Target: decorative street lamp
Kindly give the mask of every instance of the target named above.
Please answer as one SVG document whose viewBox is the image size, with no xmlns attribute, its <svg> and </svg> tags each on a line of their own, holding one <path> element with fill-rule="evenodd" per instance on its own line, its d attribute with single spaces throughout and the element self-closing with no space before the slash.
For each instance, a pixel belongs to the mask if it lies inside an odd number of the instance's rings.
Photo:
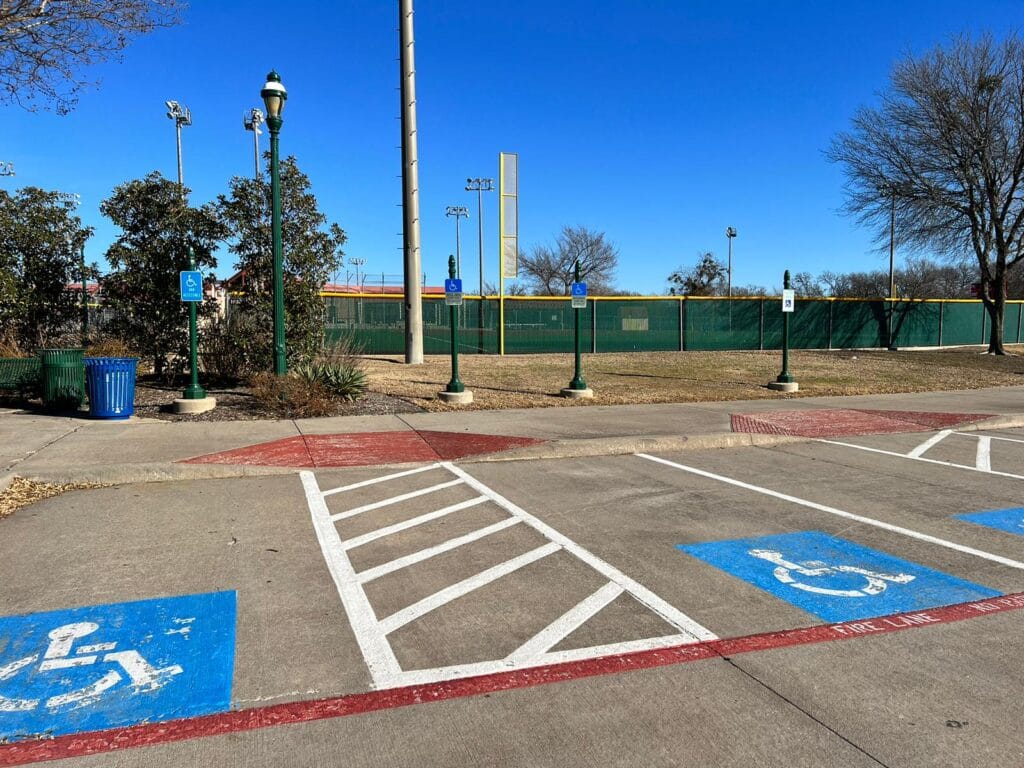
<svg viewBox="0 0 1024 768">
<path fill-rule="evenodd" d="M 274 332 L 274 371 L 277 376 L 287 374 L 285 338 L 283 269 L 281 223 L 281 205 L 279 159 L 279 135 L 283 122 L 281 115 L 287 97 L 287 93 L 277 72 L 272 70 L 267 76 L 267 81 L 260 93 L 266 108 L 266 122 L 270 135 L 271 160 L 272 205 L 273 257 L 273 284 L 274 306 L 273 310 Z"/>
<path fill-rule="evenodd" d="M 446 206 L 446 217 L 450 217 L 454 216 L 456 221 L 456 258 L 457 276 L 461 279 L 461 246 L 460 223 L 461 218 L 468 218 L 468 208 L 461 206 Z"/>
<path fill-rule="evenodd" d="M 244 129 L 253 132 L 254 142 L 254 176 L 259 181 L 260 175 L 259 136 L 261 135 L 260 126 L 264 121 L 264 114 L 259 108 L 253 108 L 247 114 L 243 114 L 243 123 Z"/>
<path fill-rule="evenodd" d="M 731 300 L 732 294 L 732 241 L 737 235 L 736 229 L 730 226 L 727 228 L 725 233 L 728 241 L 728 286 L 727 295 Z"/>
</svg>

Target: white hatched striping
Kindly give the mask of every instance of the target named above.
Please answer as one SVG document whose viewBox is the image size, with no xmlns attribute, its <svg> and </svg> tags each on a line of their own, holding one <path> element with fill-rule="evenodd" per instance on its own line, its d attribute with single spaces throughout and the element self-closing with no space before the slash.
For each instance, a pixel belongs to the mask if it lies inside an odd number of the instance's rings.
<svg viewBox="0 0 1024 768">
<path fill-rule="evenodd" d="M 438 681 L 542 665 L 689 644 L 716 639 L 714 634 L 630 578 L 449 462 L 443 462 L 321 492 L 312 472 L 300 473 L 320 545 L 372 678 L 376 689 Z M 560 550 L 568 552 L 610 581 L 548 625 L 505 658 L 419 670 L 402 671 L 387 635 L 440 607 Z M 546 538 L 548 543 L 445 588 L 379 621 L 362 586 L 368 582 L 520 524 L 525 524 Z M 357 573 L 351 563 L 347 551 L 368 543 L 490 500 L 510 516 L 503 520 Z M 679 631 L 673 635 L 552 652 L 551 648 L 574 631 L 625 592 Z M 335 521 L 464 483 L 478 492 L 480 496 L 344 541 L 339 535 Z M 439 468 L 455 476 L 454 480 L 333 515 L 327 509 L 325 497 Z"/>
<path fill-rule="evenodd" d="M 454 480 L 392 497 L 381 501 L 368 504 L 340 513 L 331 516 L 331 520 L 335 522 L 353 517 L 362 513 L 392 505 L 461 484 L 462 480 Z"/>
<path fill-rule="evenodd" d="M 454 504 L 447 507 L 406 520 L 344 541 L 345 550 L 350 550 L 387 536 L 419 526 L 428 522 L 442 518 L 452 513 L 476 506 L 487 501 L 486 497 L 480 496 L 472 499 Z"/>
<path fill-rule="evenodd" d="M 385 635 L 389 634 L 412 621 L 452 601 L 551 554 L 561 549 L 558 544 L 551 542 L 454 584 L 430 595 L 380 621 L 379 626 Z"/>
<path fill-rule="evenodd" d="M 968 465 L 926 458 L 922 456 L 914 457 L 901 453 L 855 444 L 818 438 L 817 442 L 865 451 L 905 459 L 934 464 L 946 467 L 980 472 L 997 476 L 1018 479 L 1024 479 L 1024 475 L 1016 474 L 994 470 L 983 470 L 974 465 Z"/>
<path fill-rule="evenodd" d="M 387 475 L 362 481 L 345 486 L 321 492 L 323 496 L 327 496 L 369 486 L 412 475 L 440 468 L 440 464 L 434 463 L 413 469 Z"/>
<path fill-rule="evenodd" d="M 515 518 L 508 518 L 494 524 L 477 530 L 468 534 L 454 538 L 437 545 L 391 561 L 358 573 L 359 582 L 364 584 L 387 574 L 426 560 L 483 538 L 491 534 L 519 524 L 519 520 Z"/>
<path fill-rule="evenodd" d="M 983 472 L 991 472 L 991 438 L 984 436 L 978 436 L 978 443 L 976 453 L 976 467 Z"/>
</svg>

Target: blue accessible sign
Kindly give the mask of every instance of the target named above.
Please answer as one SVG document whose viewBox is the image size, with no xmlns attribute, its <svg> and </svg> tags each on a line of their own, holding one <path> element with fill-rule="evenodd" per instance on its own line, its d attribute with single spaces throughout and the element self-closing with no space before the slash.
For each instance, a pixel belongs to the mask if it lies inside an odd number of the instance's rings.
<svg viewBox="0 0 1024 768">
<path fill-rule="evenodd" d="M 830 623 L 837 623 L 919 610 L 1000 596 L 1001 592 L 820 532 L 810 531 L 745 539 L 677 546 L 682 550 Z"/>
<path fill-rule="evenodd" d="M 236 593 L 222 592 L 95 606 L 0 618 L 0 743 L 106 729 L 223 712 L 230 709 L 235 647 Z"/>
<path fill-rule="evenodd" d="M 186 302 L 201 302 L 203 298 L 202 274 L 198 271 L 183 271 L 179 273 L 181 301 Z"/>
<path fill-rule="evenodd" d="M 1024 508 L 1010 508 L 1008 509 L 996 510 L 958 515 L 954 517 L 976 524 L 993 528 L 1024 537 Z"/>
<path fill-rule="evenodd" d="M 587 284 L 584 282 L 575 282 L 571 284 L 571 304 L 572 308 L 586 308 L 587 292 Z"/>
<path fill-rule="evenodd" d="M 463 302 L 463 290 L 461 278 L 451 278 L 445 280 L 445 287 L 446 305 L 451 306 L 460 306 Z"/>
</svg>

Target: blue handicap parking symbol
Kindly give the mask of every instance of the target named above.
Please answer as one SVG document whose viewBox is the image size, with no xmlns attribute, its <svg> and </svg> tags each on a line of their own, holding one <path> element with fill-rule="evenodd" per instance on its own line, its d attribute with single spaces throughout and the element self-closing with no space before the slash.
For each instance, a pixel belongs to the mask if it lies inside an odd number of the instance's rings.
<svg viewBox="0 0 1024 768">
<path fill-rule="evenodd" d="M 450 278 L 445 280 L 445 293 L 463 293 L 462 284 L 462 280 L 459 278 Z"/>
<path fill-rule="evenodd" d="M 236 597 L 232 591 L 79 608 L 0 618 L 0 743 L 98 730 L 222 712 L 230 709 L 235 647 Z"/>
<path fill-rule="evenodd" d="M 753 538 L 677 546 L 681 550 L 766 591 L 828 622 L 837 623 L 919 610 L 998 596 L 1003 593 L 820 532 L 810 531 Z"/>
<path fill-rule="evenodd" d="M 957 515 L 956 518 L 980 525 L 998 529 L 1024 537 L 1024 508 L 1011 508 L 998 510 Z"/>
</svg>

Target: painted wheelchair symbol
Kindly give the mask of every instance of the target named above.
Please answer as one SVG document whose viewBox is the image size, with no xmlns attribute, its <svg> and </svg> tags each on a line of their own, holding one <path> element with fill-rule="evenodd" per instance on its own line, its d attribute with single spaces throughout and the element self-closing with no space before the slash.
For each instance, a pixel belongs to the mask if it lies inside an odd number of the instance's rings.
<svg viewBox="0 0 1024 768">
<path fill-rule="evenodd" d="M 876 572 L 855 566 L 843 565 L 829 565 L 821 561 L 807 561 L 801 564 L 790 562 L 779 551 L 763 549 L 754 549 L 747 552 L 752 556 L 775 564 L 774 577 L 782 583 L 807 592 L 831 596 L 857 598 L 877 596 L 886 590 L 888 583 L 906 584 L 914 580 L 915 576 L 907 574 L 889 574 Z M 855 574 L 864 577 L 866 585 L 859 589 L 834 589 L 807 583 L 799 578 L 815 578 L 824 577 L 833 574 Z"/>
<path fill-rule="evenodd" d="M 40 663 L 38 654 L 30 655 L 0 667 L 0 682 L 10 679 L 24 669 L 30 668 L 38 662 L 38 671 L 42 672 L 94 665 L 100 662 L 119 665 L 132 686 L 132 694 L 157 690 L 183 671 L 180 665 L 171 665 L 157 669 L 150 665 L 137 650 L 115 651 L 117 643 L 101 643 L 79 646 L 73 657 L 71 653 L 74 642 L 99 630 L 99 625 L 90 621 L 61 625 L 48 633 L 50 642 Z M 116 669 L 110 669 L 96 681 L 81 688 L 49 697 L 45 700 L 9 698 L 0 695 L 0 712 L 25 712 L 35 710 L 42 704 L 50 710 L 69 705 L 73 708 L 84 707 L 99 700 L 104 693 L 120 683 L 125 677 Z"/>
</svg>

